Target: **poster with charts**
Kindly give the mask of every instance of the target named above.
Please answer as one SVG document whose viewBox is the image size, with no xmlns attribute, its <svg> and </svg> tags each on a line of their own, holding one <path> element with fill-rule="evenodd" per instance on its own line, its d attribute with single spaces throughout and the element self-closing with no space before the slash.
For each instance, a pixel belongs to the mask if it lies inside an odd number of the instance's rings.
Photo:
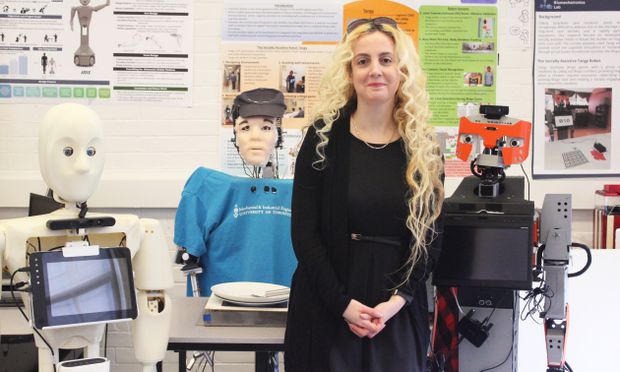
<svg viewBox="0 0 620 372">
<path fill-rule="evenodd" d="M 157 104 L 191 106 L 193 28 L 193 0 L 163 0 L 155 2 L 146 0 L 13 0 L 2 2 L 0 6 L 0 97 L 0 103 L 56 103 L 69 101 L 98 103 Z"/>
</svg>

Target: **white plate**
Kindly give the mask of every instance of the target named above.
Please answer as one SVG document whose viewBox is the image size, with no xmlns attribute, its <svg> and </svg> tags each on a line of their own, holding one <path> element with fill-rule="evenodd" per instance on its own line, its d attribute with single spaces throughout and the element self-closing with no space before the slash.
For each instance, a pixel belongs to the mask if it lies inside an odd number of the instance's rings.
<svg viewBox="0 0 620 372">
<path fill-rule="evenodd" d="M 222 300 L 228 303 L 240 306 L 248 306 L 255 307 L 270 306 L 279 305 L 288 301 L 288 298 L 274 302 L 262 302 L 258 303 L 254 302 L 238 301 L 223 299 Z"/>
<path fill-rule="evenodd" d="M 274 304 L 288 300 L 289 293 L 273 296 L 260 296 L 267 291 L 282 289 L 286 289 L 289 287 L 269 283 L 255 282 L 230 282 L 215 285 L 211 287 L 212 292 L 217 296 L 228 301 L 234 301 L 238 303 L 249 304 Z"/>
</svg>

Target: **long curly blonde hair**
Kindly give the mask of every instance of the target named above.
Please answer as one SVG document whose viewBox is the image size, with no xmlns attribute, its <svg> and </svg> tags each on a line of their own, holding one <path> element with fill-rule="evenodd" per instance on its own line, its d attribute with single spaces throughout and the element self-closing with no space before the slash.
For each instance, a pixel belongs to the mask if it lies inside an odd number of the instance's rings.
<svg viewBox="0 0 620 372">
<path fill-rule="evenodd" d="M 411 252 L 406 263 L 406 279 L 410 277 L 416 263 L 420 261 L 425 261 L 428 253 L 427 247 L 434 238 L 436 233 L 434 221 L 439 217 L 444 197 L 444 189 L 442 180 L 443 166 L 441 151 L 435 137 L 434 129 L 428 124 L 431 114 L 428 107 L 428 95 L 425 87 L 427 78 L 420 67 L 419 58 L 412 40 L 407 34 L 398 28 L 383 24 L 379 26 L 370 23 L 358 27 L 344 37 L 337 47 L 319 86 L 319 100 L 311 115 L 311 123 L 323 122 L 315 128 L 320 140 L 316 147 L 318 158 L 313 164 L 314 169 L 323 169 L 326 165 L 325 148 L 329 141 L 329 135 L 333 124 L 340 116 L 343 108 L 351 104 L 356 98 L 351 76 L 351 63 L 354 56 L 353 51 L 354 44 L 358 39 L 371 32 L 382 32 L 394 40 L 400 75 L 400 82 L 393 111 L 393 119 L 404 142 L 407 159 L 406 180 L 409 187 L 408 204 L 409 214 L 405 224 L 413 236 L 410 248 Z"/>
</svg>

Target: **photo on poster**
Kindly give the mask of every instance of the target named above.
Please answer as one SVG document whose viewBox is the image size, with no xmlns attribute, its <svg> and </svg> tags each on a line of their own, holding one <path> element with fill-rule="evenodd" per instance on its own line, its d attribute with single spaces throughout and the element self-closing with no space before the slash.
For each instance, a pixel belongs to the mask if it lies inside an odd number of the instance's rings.
<svg viewBox="0 0 620 372">
<path fill-rule="evenodd" d="M 478 37 L 485 39 L 492 38 L 494 37 L 493 30 L 494 19 L 492 18 L 479 18 L 478 21 Z"/>
<path fill-rule="evenodd" d="M 223 93 L 235 93 L 240 92 L 241 78 L 241 64 L 225 64 L 224 67 L 222 81 L 223 81 L 222 90 Z"/>
<path fill-rule="evenodd" d="M 482 86 L 483 82 L 482 73 L 478 72 L 465 72 L 464 74 L 463 83 L 465 87 L 473 87 Z"/>
<path fill-rule="evenodd" d="M 103 24 L 105 21 L 100 14 L 103 13 L 103 9 L 110 6 L 110 2 L 98 4 L 91 4 L 90 1 L 81 1 L 71 8 L 71 15 L 69 19 L 72 36 L 79 44 L 73 55 L 73 59 L 75 66 L 82 67 L 93 67 L 96 62 L 96 51 L 104 48 L 103 43 L 98 44 L 96 39 L 90 33 L 97 32 L 102 34 L 106 34 L 106 28 Z M 111 9 L 106 9 L 106 13 L 111 12 Z M 100 23 L 96 28 L 92 26 Z M 77 18 L 77 22 L 75 22 L 74 18 Z"/>
<path fill-rule="evenodd" d="M 221 121 L 222 125 L 233 125 L 233 121 L 232 110 L 233 105 L 234 97 L 224 97 L 222 100 Z"/>
<path fill-rule="evenodd" d="M 568 88 L 546 87 L 544 91 L 544 148 L 545 170 L 577 170 L 581 169 L 600 170 L 610 169 L 610 160 L 612 156 L 611 120 L 612 104 L 612 89 L 607 87 L 585 88 Z"/>
<path fill-rule="evenodd" d="M 477 102 L 458 102 L 457 105 L 457 115 L 460 119 L 460 117 L 464 117 L 471 116 L 479 114 L 480 104 Z"/>
<path fill-rule="evenodd" d="M 280 67 L 280 90 L 284 93 L 305 93 L 305 66 L 296 64 L 282 64 Z"/>
<path fill-rule="evenodd" d="M 295 97 L 285 97 L 286 109 L 283 118 L 304 118 L 306 109 L 305 108 L 305 98 Z"/>
<path fill-rule="evenodd" d="M 483 81 L 483 85 L 486 87 L 492 87 L 494 84 L 495 79 L 493 70 L 492 66 L 487 66 L 484 68 L 483 77 L 484 77 Z"/>
<path fill-rule="evenodd" d="M 462 53 L 474 53 L 472 54 L 478 53 L 482 54 L 493 53 L 495 52 L 495 42 L 485 42 L 469 41 L 462 43 Z"/>
</svg>

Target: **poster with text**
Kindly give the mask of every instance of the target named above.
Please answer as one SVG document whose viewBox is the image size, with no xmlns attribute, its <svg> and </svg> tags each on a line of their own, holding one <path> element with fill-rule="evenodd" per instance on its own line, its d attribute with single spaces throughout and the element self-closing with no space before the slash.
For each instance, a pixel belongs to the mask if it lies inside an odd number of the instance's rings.
<svg viewBox="0 0 620 372">
<path fill-rule="evenodd" d="M 243 176 L 253 174 L 253 168 L 242 161 L 234 142 L 232 107 L 235 97 L 241 92 L 258 88 L 270 88 L 280 90 L 285 98 L 286 109 L 281 124 L 283 141 L 272 157 L 271 162 L 277 169 L 277 176 L 281 178 L 293 178 L 294 164 L 301 138 L 301 130 L 308 122 L 308 115 L 317 99 L 318 86 L 336 43 L 341 37 L 342 8 L 340 4 L 326 3 L 294 3 L 283 6 L 278 2 L 238 2 L 232 1 L 225 4 L 222 31 L 221 60 L 221 128 L 220 132 L 221 168 L 226 173 Z"/>
<path fill-rule="evenodd" d="M 618 115 L 620 87 L 620 3 L 601 0 L 588 0 L 577 2 L 536 0 L 536 25 L 534 67 L 533 177 L 567 177 L 620 175 L 620 119 Z"/>
<path fill-rule="evenodd" d="M 431 6 L 429 1 L 408 1 L 401 3 L 380 0 L 370 1 L 366 0 L 345 4 L 344 9 L 345 24 L 358 18 L 390 17 L 398 21 L 398 26 L 410 35 L 417 47 L 421 65 L 427 77 L 427 88 L 430 98 L 429 107 L 432 113 L 431 124 L 436 128 L 438 140 L 444 151 L 446 176 L 451 177 L 467 176 L 471 174 L 469 164 L 456 158 L 456 147 L 459 121 L 460 117 L 478 114 L 480 104 L 495 104 L 497 81 L 497 43 L 498 25 L 497 7 L 488 5 L 472 4 L 465 6 L 458 1 L 434 1 Z"/>
<path fill-rule="evenodd" d="M 85 101 L 97 103 L 141 103 L 191 106 L 193 30 L 193 2 L 189 0 L 162 0 L 155 2 L 147 0 L 15 0 L 1 5 L 0 10 L 0 103 L 56 103 L 66 101 Z"/>
<path fill-rule="evenodd" d="M 308 116 L 317 97 L 316 90 L 336 43 L 340 41 L 347 25 L 358 19 L 389 17 L 397 21 L 399 27 L 409 34 L 418 48 L 421 66 L 427 75 L 427 88 L 431 97 L 429 105 L 433 114 L 431 122 L 437 129 L 438 137 L 445 152 L 447 176 L 462 176 L 470 174 L 469 165 L 455 157 L 459 117 L 478 113 L 479 104 L 494 104 L 497 81 L 497 7 L 487 4 L 463 4 L 457 0 L 448 0 L 432 2 L 412 1 L 396 2 L 381 0 L 366 0 L 343 3 L 305 2 L 285 5 L 275 2 L 230 1 L 225 3 L 222 36 L 222 74 L 221 97 L 222 127 L 232 130 L 232 103 L 236 95 L 245 90 L 261 87 L 281 89 L 287 99 L 287 111 L 283 123 L 284 128 L 300 128 L 308 123 Z M 222 166 L 225 171 L 243 175 L 243 166 L 229 137 L 221 139 L 223 150 Z M 258 26 L 265 24 L 274 25 L 268 28 Z"/>
</svg>

